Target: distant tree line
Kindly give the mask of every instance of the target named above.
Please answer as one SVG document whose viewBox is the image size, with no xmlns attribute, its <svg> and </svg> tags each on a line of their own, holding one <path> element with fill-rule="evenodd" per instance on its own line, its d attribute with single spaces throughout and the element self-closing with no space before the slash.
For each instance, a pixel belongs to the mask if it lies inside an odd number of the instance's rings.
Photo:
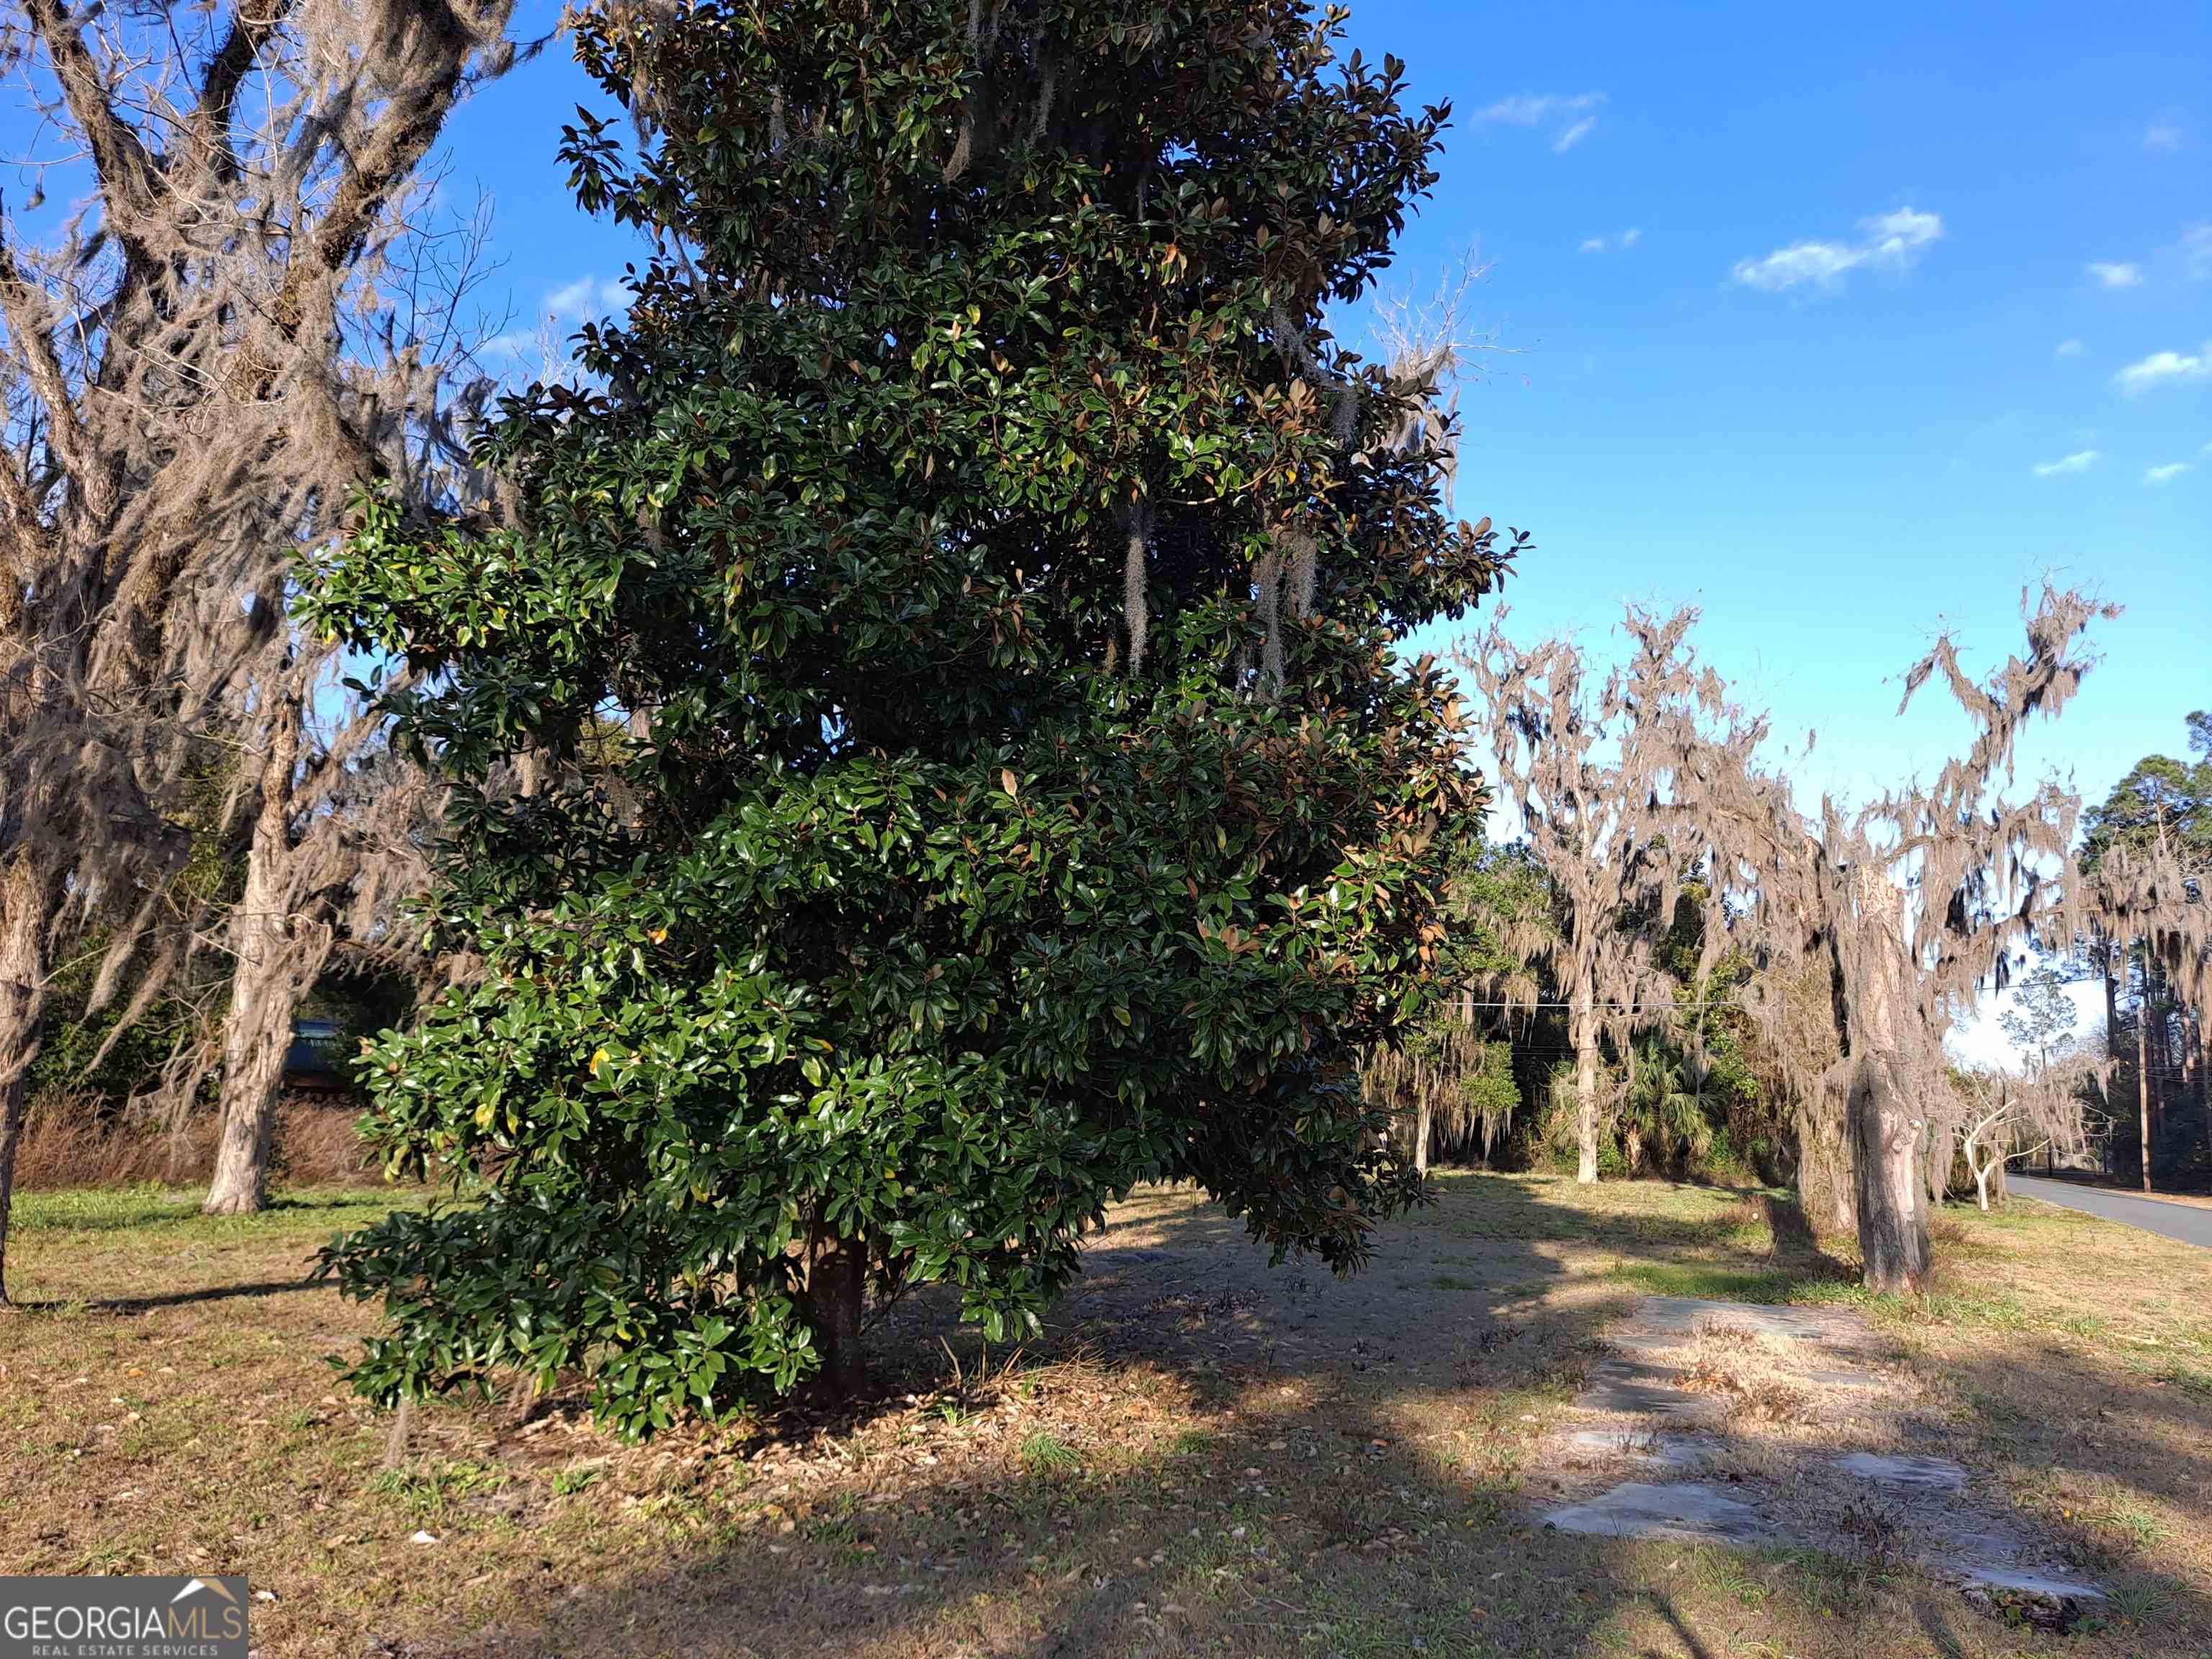
<svg viewBox="0 0 2212 1659">
<path fill-rule="evenodd" d="M 1464 657 L 1518 834 L 1494 848 L 1470 825 L 1454 899 L 1451 967 L 1464 988 L 1367 1065 L 1368 1085 L 1396 1109 L 1417 1146 L 1466 1139 L 1466 1099 L 1483 1097 L 1482 1156 L 1512 1109 L 1534 1114 L 1504 1157 L 1520 1162 L 1570 1158 L 1580 1180 L 1653 1168 L 1791 1182 L 1816 1227 L 1858 1237 L 1870 1284 L 1898 1289 L 1925 1278 L 1927 1206 L 1956 1188 L 1986 1204 L 2012 1163 L 2101 1158 L 2152 1183 L 2205 1170 L 2207 962 L 2212 962 L 2212 732 L 2203 714 L 2189 717 L 2196 761 L 2148 757 L 2091 811 L 2056 781 L 2011 794 L 2012 751 L 2027 720 L 2058 714 L 2093 663 L 2078 641 L 2106 609 L 2076 594 L 2047 592 L 2027 611 L 2027 648 L 1984 680 L 1969 677 L 1948 638 L 1907 674 L 1907 700 L 1931 681 L 1947 687 L 1966 718 L 1968 742 L 1929 785 L 1905 785 L 1857 809 L 1802 807 L 1766 754 L 1767 732 L 1693 656 L 1690 614 L 1628 617 L 1629 660 L 1597 687 L 1573 643 L 1514 647 L 1498 619 Z M 1946 1035 L 2034 963 L 2002 1021 L 2026 1061 L 2014 1073 L 1965 1072 L 1946 1054 Z M 2101 972 L 2107 1006 L 2104 1041 L 2077 1042 L 2069 982 Z"/>
</svg>

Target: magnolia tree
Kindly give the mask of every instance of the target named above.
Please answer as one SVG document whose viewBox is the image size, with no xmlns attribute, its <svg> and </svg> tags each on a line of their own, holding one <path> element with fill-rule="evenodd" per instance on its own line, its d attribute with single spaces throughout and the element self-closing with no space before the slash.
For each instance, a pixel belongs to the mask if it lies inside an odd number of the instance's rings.
<svg viewBox="0 0 2212 1659">
<path fill-rule="evenodd" d="M 174 880 L 191 844 L 178 805 L 212 744 L 243 748 L 234 777 L 251 789 L 298 756 L 278 708 L 294 694 L 271 669 L 290 649 L 286 573 L 303 541 L 330 529 L 346 491 L 362 477 L 392 475 L 426 388 L 426 362 L 385 338 L 394 313 L 372 288 L 445 114 L 471 78 L 505 64 L 507 0 L 412 8 L 302 3 L 72 7 L 66 0 L 21 0 L 0 12 L 0 59 L 52 143 L 28 163 L 38 185 L 82 196 L 76 211 L 27 237 L 27 202 L 0 230 L 0 379 L 5 397 L 0 458 L 0 1250 L 29 1066 L 38 1049 L 51 963 L 74 936 L 96 927 L 111 944 L 94 1002 L 111 997 L 137 956 L 143 990 L 210 926 Z"/>
<path fill-rule="evenodd" d="M 1374 1223 L 1420 1190 L 1355 1073 L 1433 961 L 1451 817 L 1479 810 L 1449 680 L 1394 649 L 1413 626 L 1459 614 L 1498 577 L 1511 550 L 1442 511 L 1449 422 L 1433 410 L 1441 367 L 1366 364 L 1330 339 L 1321 313 L 1365 289 L 1432 171 L 1443 110 L 1403 111 L 1401 65 L 1337 56 L 1339 22 L 1287 0 L 1187 6 L 1132 0 L 879 7 L 864 30 L 842 0 L 586 11 L 578 54 L 639 135 L 586 118 L 565 144 L 582 200 L 658 239 L 626 322 L 584 332 L 588 389 L 541 387 L 509 403 L 477 452 L 515 490 L 516 526 L 416 533 L 381 505 L 321 579 L 322 613 L 361 648 L 394 653 L 423 678 L 403 727 L 455 790 L 435 929 L 482 953 L 484 976 L 368 1055 L 374 1139 L 396 1167 L 444 1166 L 465 1201 L 395 1217 L 336 1246 L 327 1266 L 348 1294 L 383 1298 L 391 1321 L 354 1372 L 374 1398 L 581 1367 L 604 1420 L 634 1433 L 801 1383 L 857 1384 L 864 1324 L 914 1286 L 945 1282 L 989 1336 L 1030 1333 L 1108 1200 L 1143 1179 L 1197 1181 L 1273 1247 L 1356 1266 Z M 544 787 L 518 795 L 495 781 L 518 755 L 544 756 Z"/>
</svg>

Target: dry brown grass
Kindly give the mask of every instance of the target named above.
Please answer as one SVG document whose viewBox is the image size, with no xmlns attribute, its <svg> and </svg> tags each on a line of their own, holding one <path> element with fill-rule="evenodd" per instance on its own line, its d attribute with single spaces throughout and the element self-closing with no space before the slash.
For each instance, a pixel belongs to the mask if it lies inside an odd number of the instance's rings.
<svg viewBox="0 0 2212 1659">
<path fill-rule="evenodd" d="M 199 1218 L 186 1189 L 30 1197 L 16 1244 L 19 1288 L 49 1305 L 0 1322 L 0 1451 L 9 1474 L 0 1559 L 24 1572 L 238 1569 L 278 1598 L 253 1609 L 263 1655 L 838 1655 L 840 1659 L 1075 1659 L 1075 1656 L 1561 1656 L 2053 1654 L 2052 1638 L 1983 1614 L 1897 1565 L 1561 1536 L 1527 1523 L 1553 1477 L 1545 1449 L 1608 1323 L 1653 1287 L 1731 1297 L 1846 1294 L 1816 1270 L 1790 1279 L 1739 1197 L 1698 1188 L 1447 1175 L 1438 1206 L 1382 1231 L 1370 1272 L 1346 1284 L 1297 1264 L 1271 1273 L 1234 1224 L 1180 1192 L 1143 1192 L 1115 1211 L 1083 1283 L 1029 1351 L 985 1355 L 930 1303 L 902 1310 L 884 1333 L 884 1394 L 858 1414 L 789 1416 L 633 1449 L 599 1436 L 564 1393 L 519 1427 L 507 1402 L 426 1407 L 399 1468 L 382 1468 L 388 1421 L 344 1396 L 323 1359 L 371 1328 L 370 1315 L 300 1280 L 315 1246 L 376 1212 L 377 1194 L 308 1194 L 262 1218 Z M 2064 1640 L 2069 1659 L 2212 1652 L 2212 1544 L 2204 1498 L 2212 1396 L 2180 1379 L 2212 1345 L 2212 1253 L 2027 1210 L 1967 1224 L 1948 1293 L 1881 1323 L 1952 1440 L 2084 1550 L 2118 1594 L 2104 1628 Z M 1810 1430 L 1763 1424 L 1741 1437 L 1747 1470 Z M 2076 1298 L 2109 1310 L 2111 1328 L 2075 1333 Z M 1866 1515 L 1867 1554 L 1879 1558 L 1883 1516 Z"/>
<path fill-rule="evenodd" d="M 1795 1380 L 1783 1349 L 1772 1340 L 1757 1330 L 1717 1320 L 1700 1322 L 1681 1373 L 1681 1385 L 1689 1391 L 1717 1395 L 1725 1401 L 1727 1419 L 1734 1427 L 1747 1424 L 1796 1425 L 1804 1422 L 1811 1397 Z"/>
<path fill-rule="evenodd" d="M 32 1102 L 17 1155 L 16 1180 L 20 1189 L 40 1191 L 124 1186 L 145 1182 L 198 1183 L 212 1174 L 218 1125 L 213 1110 L 197 1109 L 170 1127 L 147 1114 L 104 1114 L 96 1097 L 70 1091 L 46 1091 Z M 328 1185 L 373 1179 L 375 1172 L 356 1130 L 358 1108 L 303 1094 L 285 1097 L 279 1105 L 271 1151 L 275 1176 L 296 1185 Z"/>
</svg>

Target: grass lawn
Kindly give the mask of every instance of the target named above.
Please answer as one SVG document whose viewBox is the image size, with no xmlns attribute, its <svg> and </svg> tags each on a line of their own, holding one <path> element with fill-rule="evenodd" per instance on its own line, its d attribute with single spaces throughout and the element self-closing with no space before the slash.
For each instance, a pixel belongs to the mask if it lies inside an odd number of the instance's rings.
<svg viewBox="0 0 2212 1659">
<path fill-rule="evenodd" d="M 398 1466 L 385 1468 L 391 1422 L 352 1401 L 329 1367 L 372 1319 L 301 1278 L 314 1248 L 391 1202 L 389 1194 L 309 1190 L 260 1218 L 203 1219 L 183 1193 L 33 1194 L 20 1200 L 10 1279 L 39 1307 L 0 1320 L 0 1562 L 9 1572 L 245 1571 L 253 1583 L 255 1648 L 263 1655 L 669 1654 L 891 1656 L 1523 1656 L 2190 1655 L 2212 1653 L 2212 1253 L 2024 1200 L 1991 1217 L 1954 1210 L 1938 1229 L 1944 1284 L 1923 1304 L 1873 1311 L 1937 1411 L 1947 1454 L 1984 1471 L 2112 1592 L 2109 1604 L 2065 1634 L 2004 1623 L 1893 1562 L 1560 1536 L 1529 1522 L 1549 1486 L 1538 1444 L 1594 1359 L 1603 1326 L 1650 1291 L 1767 1300 L 1856 1299 L 1845 1267 L 1772 1235 L 1766 1196 L 1650 1182 L 1606 1184 L 1445 1172 L 1437 1205 L 1383 1231 L 1371 1269 L 1350 1282 L 1298 1262 L 1272 1272 L 1237 1228 L 1183 1192 L 1146 1191 L 1117 1209 L 1042 1345 L 988 1353 L 927 1300 L 900 1309 L 881 1333 L 883 1396 L 854 1419 L 786 1418 L 630 1449 L 595 1433 L 565 1395 L 518 1423 L 511 1401 L 423 1408 Z"/>
</svg>

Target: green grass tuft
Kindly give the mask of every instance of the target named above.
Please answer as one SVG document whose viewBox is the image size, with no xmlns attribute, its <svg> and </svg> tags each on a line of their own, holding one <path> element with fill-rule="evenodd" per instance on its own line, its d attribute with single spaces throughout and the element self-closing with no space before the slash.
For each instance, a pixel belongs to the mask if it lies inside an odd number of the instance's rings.
<svg viewBox="0 0 2212 1659">
<path fill-rule="evenodd" d="M 1041 1430 L 1032 1432 L 1024 1442 L 1019 1453 L 1024 1468 L 1033 1476 L 1042 1478 L 1065 1476 L 1079 1471 L 1083 1462 L 1077 1451 L 1048 1431 Z"/>
</svg>

